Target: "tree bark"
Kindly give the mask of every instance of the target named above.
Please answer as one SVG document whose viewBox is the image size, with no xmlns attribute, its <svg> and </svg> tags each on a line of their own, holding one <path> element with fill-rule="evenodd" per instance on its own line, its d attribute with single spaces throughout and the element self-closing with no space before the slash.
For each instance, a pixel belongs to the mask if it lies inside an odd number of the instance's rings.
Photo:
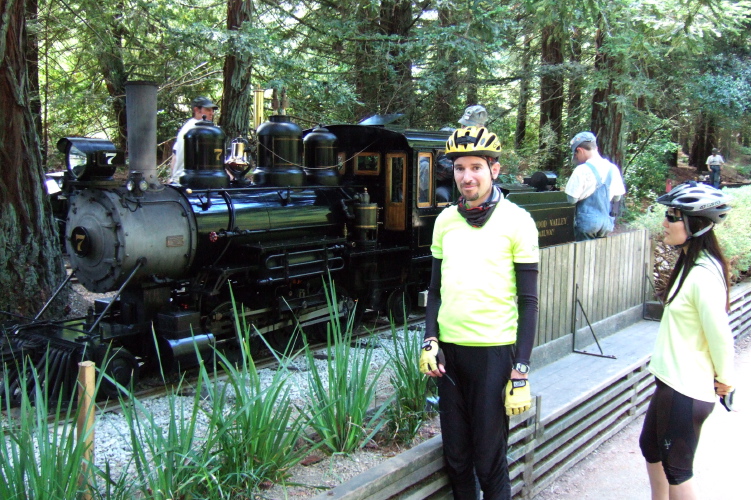
<svg viewBox="0 0 751 500">
<path fill-rule="evenodd" d="M 558 171 L 563 165 L 563 151 L 560 147 L 562 127 L 562 116 L 564 100 L 563 89 L 564 83 L 562 69 L 563 57 L 560 36 L 555 26 L 549 25 L 542 29 L 542 62 L 540 118 L 540 148 L 544 155 L 542 163 L 543 170 Z M 550 133 L 543 132 L 546 126 L 550 129 Z"/>
<path fill-rule="evenodd" d="M 583 82 L 578 72 L 574 72 L 570 78 L 568 83 L 567 118 L 567 124 L 566 128 L 570 137 L 572 137 L 579 132 L 578 127 L 581 123 L 581 116 L 582 94 Z M 572 67 L 578 67 L 581 63 L 582 48 L 581 39 L 581 33 L 578 28 L 574 28 L 570 37 L 570 42 L 572 51 L 569 60 Z"/>
<path fill-rule="evenodd" d="M 604 72 L 607 76 L 607 86 L 594 89 L 592 103 L 591 130 L 597 138 L 598 148 L 602 156 L 607 158 L 621 168 L 623 156 L 621 146 L 622 114 L 617 103 L 617 98 L 620 92 L 615 83 L 613 75 L 616 70 L 614 60 L 602 51 L 605 36 L 603 30 L 597 30 L 596 45 L 595 71 Z"/>
<path fill-rule="evenodd" d="M 443 126 L 455 127 L 458 119 L 459 98 L 461 94 L 459 87 L 459 76 L 455 69 L 459 61 L 459 54 L 451 47 L 436 54 L 436 61 L 431 71 L 436 77 L 439 83 L 435 86 L 433 115 L 435 122 Z M 449 27 L 455 23 L 455 9 L 442 6 L 438 8 L 438 18 L 441 27 Z"/>
<path fill-rule="evenodd" d="M 108 45 L 104 45 L 98 58 L 104 80 L 111 102 L 112 111 L 117 125 L 117 136 L 113 141 L 121 150 L 127 150 L 127 122 L 125 96 L 125 84 L 128 80 L 122 53 L 123 40 L 125 36 L 125 26 L 119 22 L 118 15 L 112 22 L 107 32 Z M 119 7 L 124 10 L 125 6 L 120 2 Z"/>
<path fill-rule="evenodd" d="M 524 46 L 524 50 L 522 56 L 522 77 L 519 88 L 519 102 L 517 108 L 517 114 L 515 134 L 515 148 L 517 151 L 522 148 L 526 135 L 528 113 L 529 91 L 530 84 L 529 77 L 531 73 L 531 45 L 529 37 L 525 37 Z"/>
<path fill-rule="evenodd" d="M 700 113 L 695 124 L 694 129 L 695 130 L 688 161 L 689 166 L 695 166 L 698 172 L 703 172 L 708 171 L 705 161 L 711 154 L 712 148 L 719 147 L 716 136 L 716 128 L 713 119 L 704 113 Z"/>
<path fill-rule="evenodd" d="M 232 37 L 228 52 L 225 58 L 223 74 L 223 92 L 222 105 L 219 125 L 223 128 L 229 139 L 248 136 L 250 127 L 250 111 L 253 100 L 252 77 L 252 61 L 250 53 L 240 39 Z M 253 8 L 252 0 L 229 0 L 227 7 L 227 29 L 233 32 L 241 31 L 243 27 L 250 25 Z"/>
<path fill-rule="evenodd" d="M 0 310 L 32 317 L 49 297 L 57 284 L 62 281 L 65 272 L 55 226 L 43 187 L 44 173 L 42 167 L 37 132 L 29 101 L 29 76 L 26 62 L 27 48 L 27 37 L 24 0 L 1 0 L 0 8 L 0 98 L 3 104 L 0 109 L 0 176 L 0 261 L 3 267 L 0 275 Z"/>
</svg>

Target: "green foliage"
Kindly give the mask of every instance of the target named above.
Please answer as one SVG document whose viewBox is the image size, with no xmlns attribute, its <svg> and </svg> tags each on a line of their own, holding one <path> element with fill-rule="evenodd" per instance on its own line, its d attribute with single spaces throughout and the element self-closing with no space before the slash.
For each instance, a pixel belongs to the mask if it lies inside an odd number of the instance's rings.
<svg viewBox="0 0 751 500">
<path fill-rule="evenodd" d="M 277 369 L 269 385 L 263 387 L 251 355 L 250 345 L 253 332 L 251 326 L 244 323 L 241 328 L 238 322 L 235 330 L 242 333 L 240 339 L 241 357 L 238 363 L 233 363 L 222 353 L 216 353 L 226 378 L 226 384 L 216 382 L 218 373 L 210 377 L 205 369 L 201 369 L 201 375 L 205 380 L 212 405 L 206 410 L 213 432 L 214 439 L 210 445 L 216 448 L 219 458 L 219 467 L 216 472 L 231 499 L 244 492 L 256 489 L 260 483 L 266 480 L 277 482 L 284 480 L 289 469 L 298 463 L 313 449 L 305 433 L 308 423 L 301 414 L 296 414 L 291 399 L 287 370 Z M 235 319 L 240 316 L 235 308 Z"/>
<path fill-rule="evenodd" d="M 309 417 L 311 426 L 317 433 L 324 447 L 333 453 L 348 453 L 367 444 L 383 426 L 386 421 L 381 417 L 390 403 L 391 398 L 377 407 L 373 408 L 379 379 L 385 367 L 371 371 L 371 362 L 376 345 L 373 337 L 353 347 L 352 327 L 355 311 L 351 313 L 346 325 L 342 325 L 333 305 L 338 303 L 335 287 L 325 287 L 329 306 L 330 323 L 327 329 L 326 368 L 319 368 L 311 348 L 306 339 L 305 352 L 309 368 L 309 407 L 304 410 Z"/>
<path fill-rule="evenodd" d="M 734 189 L 725 188 L 723 191 L 733 197 L 731 204 L 733 208 L 726 220 L 721 224 L 717 225 L 715 230 L 724 254 L 730 265 L 731 274 L 736 279 L 740 273 L 751 269 L 751 233 L 749 229 L 751 225 L 751 185 Z M 635 227 L 648 229 L 654 238 L 662 238 L 663 229 L 662 225 L 665 210 L 663 205 L 655 204 L 634 219 L 632 223 Z"/>
<path fill-rule="evenodd" d="M 145 497 L 160 500 L 207 495 L 216 499 L 221 486 L 216 476 L 219 469 L 219 456 L 211 453 L 211 447 L 200 440 L 197 433 L 197 424 L 202 413 L 200 393 L 202 386 L 200 379 L 193 398 L 181 398 L 182 383 L 166 398 L 169 414 L 167 422 L 162 421 L 138 399 L 132 399 L 130 404 L 123 400 L 121 404 L 124 416 L 129 427 L 137 478 L 137 487 Z M 211 443 L 210 435 L 205 441 Z"/>
<path fill-rule="evenodd" d="M 629 151 L 633 156 L 630 160 L 627 168 L 624 173 L 624 180 L 628 189 L 628 197 L 634 200 L 655 199 L 658 193 L 664 192 L 666 179 L 669 169 L 667 161 L 669 154 L 679 150 L 680 146 L 669 140 L 669 133 L 662 131 L 657 133 L 645 144 L 641 150 L 637 150 L 638 145 L 629 145 Z"/>
<path fill-rule="evenodd" d="M 388 413 L 389 420 L 388 425 L 389 434 L 394 441 L 407 444 L 413 440 L 426 420 L 432 418 L 435 414 L 430 410 L 426 410 L 427 403 L 426 398 L 432 394 L 430 387 L 436 387 L 431 378 L 420 373 L 418 360 L 421 352 L 423 335 L 421 330 L 411 331 L 405 328 L 400 335 L 392 321 L 391 328 L 393 343 L 393 349 L 388 352 L 391 372 L 390 381 L 393 388 L 395 397 Z"/>
<path fill-rule="evenodd" d="M 28 365 L 25 358 L 23 367 L 19 367 L 20 379 L 20 388 L 35 387 L 31 395 L 21 391 L 21 399 L 19 408 L 11 408 L 10 397 L 1 402 L 5 414 L 0 430 L 0 483 L 0 499 L 46 498 L 64 500 L 77 500 L 89 487 L 95 491 L 98 471 L 94 464 L 84 460 L 87 450 L 83 436 L 80 440 L 76 437 L 75 426 L 81 410 L 75 408 L 73 402 L 64 403 L 60 398 L 56 401 L 49 401 L 45 384 L 39 380 L 48 380 L 49 373 L 39 374 L 34 366 Z M 3 378 L 4 394 L 11 394 L 7 376 Z M 79 478 L 84 480 L 79 486 Z"/>
</svg>

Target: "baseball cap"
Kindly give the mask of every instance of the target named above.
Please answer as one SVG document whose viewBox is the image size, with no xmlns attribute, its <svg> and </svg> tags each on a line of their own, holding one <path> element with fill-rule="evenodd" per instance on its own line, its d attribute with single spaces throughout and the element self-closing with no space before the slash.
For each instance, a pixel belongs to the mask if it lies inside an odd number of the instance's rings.
<svg viewBox="0 0 751 500">
<path fill-rule="evenodd" d="M 463 116 L 458 121 L 461 125 L 468 126 L 483 127 L 487 120 L 487 112 L 483 105 L 473 105 L 466 108 Z"/>
<path fill-rule="evenodd" d="M 197 97 L 192 101 L 191 105 L 194 109 L 196 107 L 203 108 L 212 108 L 215 110 L 220 107 L 212 102 L 209 98 L 201 96 L 202 97 Z"/>
<path fill-rule="evenodd" d="M 573 138 L 570 143 L 572 153 L 575 153 L 577 147 L 581 146 L 582 143 L 589 142 L 596 143 L 596 138 L 593 133 L 588 131 L 584 131 L 577 134 Z"/>
</svg>

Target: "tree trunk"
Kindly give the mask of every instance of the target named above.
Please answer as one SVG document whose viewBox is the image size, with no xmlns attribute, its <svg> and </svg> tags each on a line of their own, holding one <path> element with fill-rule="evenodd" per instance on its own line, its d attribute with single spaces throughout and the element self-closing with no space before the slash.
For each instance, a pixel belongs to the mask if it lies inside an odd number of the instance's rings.
<svg viewBox="0 0 751 500">
<path fill-rule="evenodd" d="M 705 161 L 711 154 L 712 148 L 717 147 L 716 132 L 714 120 L 705 114 L 701 112 L 694 127 L 694 137 L 692 142 L 688 161 L 689 165 L 696 167 L 698 172 L 703 172 L 708 171 Z"/>
<path fill-rule="evenodd" d="M 528 112 L 529 90 L 530 85 L 529 76 L 531 73 L 531 45 L 529 37 L 525 37 L 524 50 L 522 56 L 522 78 L 520 82 L 519 93 L 519 101 L 517 109 L 517 114 L 515 136 L 515 150 L 519 151 L 523 146 L 526 135 Z"/>
<path fill-rule="evenodd" d="M 27 37 L 24 0 L 3 0 L 0 4 L 0 61 L 0 98 L 3 104 L 0 109 L 0 170 L 0 261 L 3 267 L 0 276 L 0 310 L 32 317 L 40 308 L 63 279 L 64 268 L 55 225 L 52 218 L 50 206 L 44 194 L 43 182 L 44 178 L 36 128 L 29 101 L 29 83 L 26 60 L 27 50 Z"/>
<path fill-rule="evenodd" d="M 621 145 L 622 114 L 617 103 L 617 97 L 621 94 L 614 81 L 613 74 L 616 70 L 614 62 L 602 49 L 604 42 L 604 34 L 603 30 L 597 30 L 596 45 L 595 71 L 604 72 L 607 76 L 607 86 L 595 89 L 592 101 L 591 131 L 596 135 L 599 150 L 602 156 L 607 158 L 621 168 L 623 157 Z"/>
<path fill-rule="evenodd" d="M 437 76 L 438 82 L 435 87 L 433 121 L 441 126 L 457 127 L 460 91 L 459 86 L 459 76 L 455 69 L 459 61 L 459 55 L 456 50 L 448 48 L 437 54 L 436 61 L 431 70 L 433 74 Z M 455 23 L 455 8 L 438 7 L 438 19 L 441 27 L 449 27 Z"/>
<path fill-rule="evenodd" d="M 409 118 L 414 109 L 414 98 L 412 76 L 412 61 L 404 50 L 404 43 L 409 34 L 413 23 L 412 14 L 412 0 L 381 0 L 380 19 L 381 32 L 391 38 L 388 44 L 388 52 L 380 57 L 388 57 L 385 63 L 386 71 L 385 92 L 381 92 L 379 100 L 379 107 L 382 113 L 393 113 L 400 112 L 407 113 Z"/>
<path fill-rule="evenodd" d="M 40 30 L 33 32 L 28 32 L 27 37 L 26 60 L 29 82 L 29 96 L 31 112 L 34 119 L 37 137 L 42 138 L 43 134 L 41 114 L 42 110 L 40 95 L 39 80 L 39 40 L 37 34 Z M 26 19 L 35 23 L 38 21 L 38 0 L 27 0 L 26 5 Z M 46 167 L 46 142 L 42 141 L 40 145 L 42 166 Z"/>
<path fill-rule="evenodd" d="M 563 105 L 564 101 L 563 90 L 564 85 L 562 68 L 563 56 L 559 34 L 555 26 L 549 25 L 542 30 L 542 62 L 540 120 L 540 148 L 543 153 L 542 169 L 546 170 L 557 171 L 563 166 L 563 151 L 559 146 L 561 141 Z"/>
<path fill-rule="evenodd" d="M 582 79 L 577 72 L 569 78 L 568 88 L 567 117 L 567 121 L 566 130 L 571 138 L 580 131 L 581 119 L 582 92 L 583 83 Z M 578 67 L 581 63 L 582 48 L 581 39 L 581 33 L 578 28 L 574 28 L 570 37 L 570 41 L 572 52 L 569 59 L 572 67 Z"/>
<path fill-rule="evenodd" d="M 117 126 L 117 135 L 113 141 L 117 147 L 123 150 L 127 150 L 127 121 L 125 105 L 125 89 L 124 85 L 127 81 L 127 75 L 122 55 L 122 46 L 125 33 L 124 25 L 118 22 L 119 15 L 112 22 L 107 32 L 109 36 L 107 40 L 109 45 L 104 45 L 98 57 L 104 80 L 111 102 L 112 110 Z M 119 6 L 123 11 L 126 7 L 120 2 Z"/>
<path fill-rule="evenodd" d="M 219 125 L 223 128 L 229 139 L 248 136 L 250 127 L 250 109 L 253 101 L 252 76 L 252 62 L 251 55 L 239 38 L 232 37 L 228 52 L 225 58 L 223 74 L 223 97 Z M 244 25 L 249 26 L 253 9 L 252 0 L 229 0 L 227 7 L 227 29 L 231 32 L 239 32 Z"/>
</svg>

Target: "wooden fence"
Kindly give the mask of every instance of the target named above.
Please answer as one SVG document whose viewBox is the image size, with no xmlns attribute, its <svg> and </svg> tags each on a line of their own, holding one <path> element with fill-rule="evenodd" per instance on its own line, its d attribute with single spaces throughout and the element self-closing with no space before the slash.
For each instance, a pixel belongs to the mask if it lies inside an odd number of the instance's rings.
<svg viewBox="0 0 751 500">
<path fill-rule="evenodd" d="M 539 290 L 539 316 L 536 346 L 546 344 L 587 326 L 586 319 L 593 324 L 643 303 L 647 267 L 651 257 L 651 246 L 648 231 L 640 230 L 615 235 L 605 238 L 544 248 L 540 252 Z M 582 306 L 577 305 L 577 297 Z"/>
</svg>

